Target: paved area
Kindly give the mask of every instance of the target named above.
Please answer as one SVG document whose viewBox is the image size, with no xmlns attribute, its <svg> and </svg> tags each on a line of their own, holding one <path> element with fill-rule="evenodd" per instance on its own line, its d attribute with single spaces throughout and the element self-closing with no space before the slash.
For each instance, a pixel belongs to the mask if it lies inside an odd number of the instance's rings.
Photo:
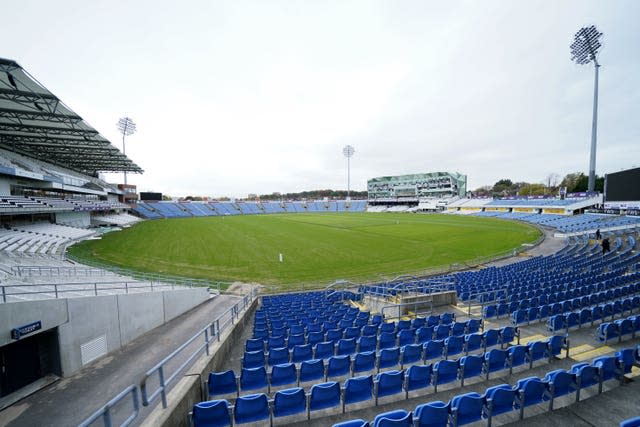
<svg viewBox="0 0 640 427">
<path fill-rule="evenodd" d="M 139 382 L 145 372 L 169 354 L 206 325 L 242 298 L 238 296 L 220 295 L 138 338 L 122 348 L 104 357 L 70 377 L 62 379 L 0 412 L 0 426 L 30 427 L 37 426 L 75 426 L 129 385 Z M 136 419 L 136 423 L 141 422 L 150 409 L 142 406 L 141 415 Z M 127 406 L 126 411 L 131 407 L 129 401 L 125 401 Z"/>
</svg>

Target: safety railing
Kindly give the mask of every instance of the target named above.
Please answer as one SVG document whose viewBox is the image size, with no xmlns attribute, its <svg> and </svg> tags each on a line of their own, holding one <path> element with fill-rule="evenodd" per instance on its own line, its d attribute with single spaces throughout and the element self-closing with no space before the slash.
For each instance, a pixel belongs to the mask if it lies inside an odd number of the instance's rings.
<svg viewBox="0 0 640 427">
<path fill-rule="evenodd" d="M 147 406 L 160 396 L 163 408 L 167 408 L 166 392 L 167 388 L 187 367 L 191 365 L 192 361 L 203 352 L 209 355 L 211 341 L 215 340 L 220 341 L 221 333 L 238 319 L 240 312 L 246 309 L 251 303 L 257 295 L 257 290 L 253 289 L 250 294 L 246 295 L 243 299 L 223 313 L 223 314 L 206 326 L 157 364 L 146 372 L 140 384 L 143 405 Z M 180 355 L 187 358 L 181 363 L 171 372 L 166 367 Z M 149 379 L 156 377 L 157 387 L 152 391 L 148 390 Z M 189 354 L 188 350 L 192 344 L 198 341 L 202 342 L 193 348 Z"/>
<path fill-rule="evenodd" d="M 2 303 L 7 303 L 10 299 L 15 301 L 22 300 L 61 298 L 72 296 L 92 296 L 138 292 L 150 292 L 172 290 L 185 285 L 171 283 L 155 282 L 119 281 L 113 281 L 95 282 L 50 283 L 25 284 L 21 283 L 0 285 L 0 297 Z M 220 288 L 216 287 L 216 292 L 220 293 Z M 39 296 L 43 298 L 36 298 Z"/>
<path fill-rule="evenodd" d="M 131 385 L 125 389 L 113 398 L 102 407 L 96 411 L 79 425 L 78 427 L 88 427 L 101 418 L 105 427 L 110 427 L 113 425 L 112 414 L 112 409 L 119 405 L 121 401 L 130 396 L 132 400 L 132 410 L 124 421 L 119 425 L 123 427 L 129 426 L 137 416 L 140 410 L 137 386 Z"/>
<path fill-rule="evenodd" d="M 163 409 L 167 407 L 167 400 L 166 396 L 169 385 L 192 364 L 195 359 L 203 352 L 209 355 L 211 341 L 220 341 L 222 332 L 237 321 L 242 311 L 246 310 L 258 295 L 258 289 L 254 289 L 241 300 L 199 331 L 165 358 L 145 373 L 140 383 L 140 391 L 133 385 L 126 388 L 80 424 L 79 427 L 87 427 L 101 418 L 105 427 L 110 427 L 114 426 L 112 410 L 123 400 L 131 394 L 134 409 L 120 425 L 122 427 L 128 426 L 138 416 L 140 409 L 139 403 L 141 400 L 143 406 L 148 406 L 156 399 L 160 397 Z M 165 367 L 175 360 L 182 355 L 187 358 L 179 363 L 173 371 L 169 372 Z M 149 380 L 155 377 L 158 382 L 157 388 L 149 393 Z M 190 348 L 196 342 L 196 350 L 184 355 L 185 350 Z M 199 339 L 203 340 L 198 344 Z"/>
</svg>

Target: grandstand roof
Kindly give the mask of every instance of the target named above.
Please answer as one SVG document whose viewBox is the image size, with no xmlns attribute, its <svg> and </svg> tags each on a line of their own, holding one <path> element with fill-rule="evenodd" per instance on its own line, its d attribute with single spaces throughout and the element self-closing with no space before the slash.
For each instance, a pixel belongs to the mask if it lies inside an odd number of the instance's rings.
<svg viewBox="0 0 640 427">
<path fill-rule="evenodd" d="M 144 171 L 73 111 L 23 69 L 19 64 L 12 60 L 0 58 L 0 147 L 12 151 L 86 174 L 95 176 L 99 172 L 130 172 L 140 173 Z"/>
</svg>

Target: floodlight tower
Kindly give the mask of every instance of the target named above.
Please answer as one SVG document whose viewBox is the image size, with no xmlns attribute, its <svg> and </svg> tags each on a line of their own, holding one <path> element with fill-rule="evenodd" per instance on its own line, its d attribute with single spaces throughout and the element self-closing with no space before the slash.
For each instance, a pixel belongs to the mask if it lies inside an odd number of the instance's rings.
<svg viewBox="0 0 640 427">
<path fill-rule="evenodd" d="M 123 149 L 123 154 L 127 155 L 126 154 L 125 139 L 126 136 L 130 136 L 136 132 L 136 126 L 132 119 L 128 117 L 123 117 L 118 120 L 117 125 L 118 129 L 122 135 Z M 127 185 L 127 173 L 128 172 L 124 171 L 124 184 Z"/>
<path fill-rule="evenodd" d="M 597 60 L 598 51 L 602 46 L 599 39 L 603 34 L 598 31 L 594 25 L 581 28 L 575 35 L 574 42 L 570 45 L 571 53 L 571 59 L 578 64 L 583 65 L 593 62 L 595 70 L 594 97 L 593 108 L 591 145 L 588 186 L 588 191 L 594 191 L 595 187 L 595 172 L 596 152 L 597 130 L 598 89 L 598 85 L 599 69 L 600 65 Z"/>
<path fill-rule="evenodd" d="M 346 145 L 343 149 L 343 153 L 346 158 L 347 158 L 348 168 L 348 178 L 347 195 L 347 199 L 350 200 L 350 158 L 354 155 L 355 151 L 353 147 L 350 145 Z"/>
</svg>

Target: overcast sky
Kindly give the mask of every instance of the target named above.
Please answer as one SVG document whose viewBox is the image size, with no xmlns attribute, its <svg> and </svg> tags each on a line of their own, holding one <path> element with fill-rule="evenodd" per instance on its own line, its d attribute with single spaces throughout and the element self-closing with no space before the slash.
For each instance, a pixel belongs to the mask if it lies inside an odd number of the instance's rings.
<svg viewBox="0 0 640 427">
<path fill-rule="evenodd" d="M 604 34 L 601 56 L 597 174 L 640 166 L 640 1 L 344 1 L 241 1 L 19 1 L 3 5 L 0 32 L 0 57 L 12 58 L 119 148 L 123 148 L 115 124 L 123 114 L 134 118 L 139 131 L 127 140 L 126 154 L 146 171 L 129 179 L 141 191 L 157 191 L 172 195 L 245 196 L 249 193 L 288 192 L 323 188 L 346 189 L 347 167 L 341 149 L 348 143 L 356 148 L 351 163 L 351 189 L 365 190 L 368 177 L 434 171 L 456 171 L 467 174 L 470 190 L 508 177 L 515 181 L 541 182 L 551 173 L 588 172 L 594 73 L 592 65 L 579 66 L 570 61 L 569 44 L 579 27 L 595 23 Z M 109 176 L 109 180 L 121 182 L 121 176 Z"/>
</svg>

